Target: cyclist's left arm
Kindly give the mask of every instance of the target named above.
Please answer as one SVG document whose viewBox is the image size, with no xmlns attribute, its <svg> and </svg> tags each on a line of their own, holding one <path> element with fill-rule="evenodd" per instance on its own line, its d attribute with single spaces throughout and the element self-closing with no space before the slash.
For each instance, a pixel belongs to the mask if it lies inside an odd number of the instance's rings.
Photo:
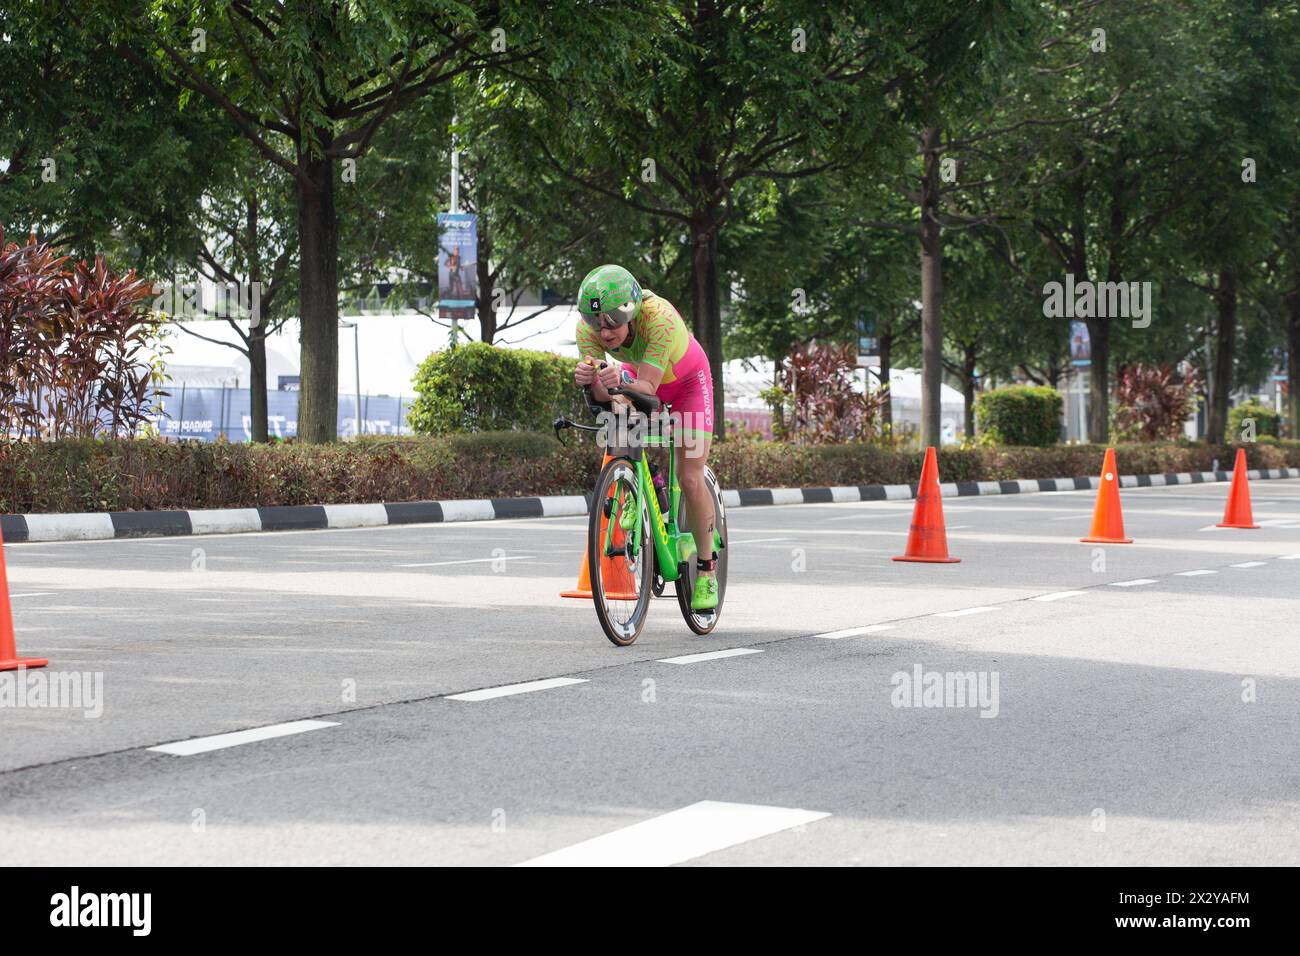
<svg viewBox="0 0 1300 956">
<path fill-rule="evenodd" d="M 664 374 L 664 370 L 644 360 L 638 364 L 636 379 L 623 385 L 624 388 L 652 395 L 656 393 L 662 381 Z"/>
<path fill-rule="evenodd" d="M 665 371 L 671 364 L 677 329 L 674 324 L 680 324 L 681 320 L 671 306 L 657 296 L 651 296 L 643 306 L 641 334 L 645 337 L 646 346 L 637 367 L 637 378 L 629 387 L 648 394 L 655 394 L 665 375 Z"/>
</svg>

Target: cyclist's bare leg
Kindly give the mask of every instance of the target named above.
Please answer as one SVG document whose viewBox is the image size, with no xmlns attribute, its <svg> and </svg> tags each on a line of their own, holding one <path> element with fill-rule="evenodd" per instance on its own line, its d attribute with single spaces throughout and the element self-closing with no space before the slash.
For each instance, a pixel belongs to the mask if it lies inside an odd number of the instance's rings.
<svg viewBox="0 0 1300 956">
<path fill-rule="evenodd" d="M 675 465 L 697 551 L 699 558 L 707 559 L 713 555 L 713 536 L 715 521 L 714 506 L 705 478 L 705 471 L 711 439 L 705 435 L 674 443 Z M 711 576 L 715 572 L 700 572 Z"/>
</svg>

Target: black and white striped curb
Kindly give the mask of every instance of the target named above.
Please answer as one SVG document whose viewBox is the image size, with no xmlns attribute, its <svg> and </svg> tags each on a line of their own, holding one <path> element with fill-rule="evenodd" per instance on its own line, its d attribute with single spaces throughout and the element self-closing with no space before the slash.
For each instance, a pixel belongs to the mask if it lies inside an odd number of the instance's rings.
<svg viewBox="0 0 1300 956">
<path fill-rule="evenodd" d="M 0 530 L 6 543 L 350 528 L 537 517 L 584 516 L 588 510 L 588 496 L 576 495 L 367 504 L 284 506 L 233 509 L 8 515 L 0 515 Z M 918 487 L 913 484 L 725 490 L 722 498 L 727 507 L 914 499 Z M 941 483 L 943 498 L 1097 489 L 1099 477 Z M 1121 487 L 1151 487 L 1229 481 L 1231 471 L 1121 476 Z M 1250 470 L 1251 480 L 1300 477 L 1300 468 Z"/>
</svg>

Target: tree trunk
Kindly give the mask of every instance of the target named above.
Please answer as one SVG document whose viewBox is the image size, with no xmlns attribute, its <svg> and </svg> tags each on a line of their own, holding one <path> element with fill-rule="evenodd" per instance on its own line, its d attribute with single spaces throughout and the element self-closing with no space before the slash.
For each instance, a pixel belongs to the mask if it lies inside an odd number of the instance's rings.
<svg viewBox="0 0 1300 956">
<path fill-rule="evenodd" d="M 976 379 L 975 374 L 977 349 L 971 345 L 964 348 L 963 363 L 964 430 L 967 440 L 972 440 L 975 435 L 975 406 Z"/>
<path fill-rule="evenodd" d="M 338 381 L 338 226 L 333 194 L 332 162 L 328 159 L 305 154 L 299 157 L 300 173 L 296 180 L 297 201 L 300 237 L 300 384 L 297 434 L 300 440 L 313 443 L 331 442 L 337 439 Z"/>
<path fill-rule="evenodd" d="M 268 422 L 265 335 L 265 319 L 261 311 L 262 298 L 260 286 L 262 279 L 259 243 L 259 208 L 256 192 L 248 195 L 246 222 L 249 273 L 248 278 L 253 287 L 245 291 L 242 300 L 250 306 L 249 326 L 247 343 L 250 368 L 250 411 L 252 440 L 257 443 L 268 442 Z"/>
<path fill-rule="evenodd" d="M 936 127 L 928 127 L 923 132 L 923 157 L 922 200 L 920 212 L 922 331 L 922 385 L 921 446 L 938 446 L 941 442 L 941 391 L 943 371 L 942 359 L 943 337 L 941 312 L 942 294 L 942 231 L 938 216 L 939 189 L 938 178 L 940 130 Z"/>
<path fill-rule="evenodd" d="M 495 306 L 495 293 L 487 252 L 489 244 L 485 239 L 482 224 L 480 220 L 478 259 L 476 267 L 478 286 L 477 313 L 480 323 L 480 337 L 482 342 L 492 345 L 497 329 L 497 312 Z"/>
<path fill-rule="evenodd" d="M 1296 276 L 1297 289 L 1288 295 L 1288 321 L 1287 326 L 1288 348 L 1288 378 L 1287 383 L 1289 414 L 1289 437 L 1294 440 L 1300 438 L 1300 267 Z"/>
<path fill-rule="evenodd" d="M 488 226 L 486 216 L 480 213 L 477 224 L 477 233 L 478 243 L 476 269 L 477 279 L 477 313 L 480 324 L 480 340 L 487 344 L 493 344 L 497 328 L 497 317 L 494 284 L 490 266 L 492 246 L 492 238 Z M 476 189 L 475 206 L 476 210 L 482 210 L 488 207 L 487 186 L 480 186 Z"/>
<path fill-rule="evenodd" d="M 891 372 L 891 359 L 893 335 L 892 331 L 887 333 L 882 330 L 879 339 L 879 374 L 881 387 L 885 389 L 884 400 L 881 409 L 882 435 L 887 438 L 892 437 L 892 399 L 889 392 L 889 387 Z"/>
<path fill-rule="evenodd" d="M 1220 273 L 1218 288 L 1215 294 L 1217 317 L 1215 356 L 1210 389 L 1210 403 L 1207 423 L 1206 442 L 1212 444 L 1222 444 L 1225 439 L 1229 401 L 1233 377 L 1233 366 L 1237 319 L 1237 279 L 1235 271 L 1225 267 Z"/>
<path fill-rule="evenodd" d="M 692 298 L 692 316 L 694 333 L 708 356 L 714 387 L 714 434 L 719 439 L 725 436 L 722 343 L 719 295 L 718 297 L 716 206 L 710 206 L 696 212 L 692 218 L 692 236 L 693 248 L 691 272 Z"/>
<path fill-rule="evenodd" d="M 1111 323 L 1110 317 L 1091 317 L 1086 320 L 1091 343 L 1090 390 L 1088 401 L 1088 440 L 1095 444 L 1106 444 L 1109 440 L 1109 342 Z"/>
<path fill-rule="evenodd" d="M 248 354 L 250 365 L 250 405 L 252 440 L 263 444 L 269 440 L 266 356 L 264 326 L 260 324 L 250 327 L 248 343 Z"/>
</svg>

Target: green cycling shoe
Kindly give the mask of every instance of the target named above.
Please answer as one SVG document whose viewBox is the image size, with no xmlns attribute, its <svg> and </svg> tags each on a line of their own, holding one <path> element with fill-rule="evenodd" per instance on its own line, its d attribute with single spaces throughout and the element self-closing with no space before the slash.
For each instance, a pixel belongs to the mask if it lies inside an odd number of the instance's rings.
<svg viewBox="0 0 1300 956">
<path fill-rule="evenodd" d="M 691 604 L 692 610 L 698 611 L 716 609 L 719 599 L 719 590 L 717 581 L 715 576 L 709 576 L 701 574 L 695 582 Z"/>
<path fill-rule="evenodd" d="M 619 519 L 620 527 L 625 531 L 631 532 L 636 526 L 640 517 L 640 511 L 635 502 L 629 498 L 623 504 Z"/>
</svg>

